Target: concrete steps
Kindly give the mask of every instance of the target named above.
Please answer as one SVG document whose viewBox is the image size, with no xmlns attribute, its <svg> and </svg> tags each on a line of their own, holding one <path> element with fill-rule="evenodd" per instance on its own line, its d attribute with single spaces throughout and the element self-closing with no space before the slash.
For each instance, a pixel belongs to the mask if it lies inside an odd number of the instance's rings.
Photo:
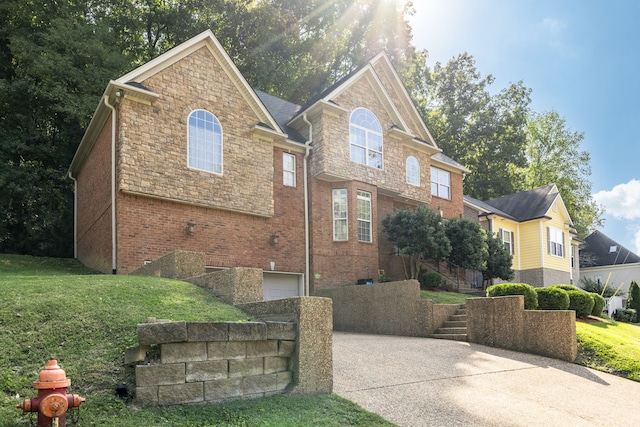
<svg viewBox="0 0 640 427">
<path fill-rule="evenodd" d="M 460 305 L 455 314 L 450 316 L 448 321 L 445 321 L 441 327 L 437 329 L 435 333 L 430 336 L 433 338 L 461 341 L 467 341 L 467 313 L 464 305 Z"/>
</svg>

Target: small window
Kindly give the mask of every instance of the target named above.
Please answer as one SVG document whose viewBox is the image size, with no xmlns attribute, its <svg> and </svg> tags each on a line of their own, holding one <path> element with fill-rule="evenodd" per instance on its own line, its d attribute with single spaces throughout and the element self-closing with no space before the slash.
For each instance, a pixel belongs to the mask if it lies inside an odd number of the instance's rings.
<svg viewBox="0 0 640 427">
<path fill-rule="evenodd" d="M 500 237 L 503 243 L 508 250 L 511 255 L 515 254 L 514 253 L 514 233 L 508 230 L 501 229 L 500 232 Z"/>
<path fill-rule="evenodd" d="M 547 229 L 548 233 L 548 252 L 552 255 L 560 257 L 564 257 L 564 233 L 560 230 L 554 227 L 550 227 Z"/>
<path fill-rule="evenodd" d="M 217 118 L 212 114 L 205 110 L 195 110 L 189 115 L 188 122 L 188 167 L 218 174 L 222 174 L 222 128 Z"/>
<path fill-rule="evenodd" d="M 283 153 L 283 184 L 287 186 L 296 187 L 296 160 L 295 155 L 288 153 Z"/>
<path fill-rule="evenodd" d="M 420 167 L 418 161 L 415 157 L 409 156 L 406 161 L 406 179 L 407 183 L 412 184 L 410 185 L 420 186 Z"/>
<path fill-rule="evenodd" d="M 609 253 L 613 253 L 617 252 L 618 248 L 618 247 L 614 245 L 615 246 L 610 246 L 609 251 Z"/>
<path fill-rule="evenodd" d="M 358 108 L 351 114 L 350 123 L 350 157 L 352 161 L 379 169 L 383 169 L 383 142 L 381 125 L 375 115 L 370 111 L 364 108 Z"/>
<path fill-rule="evenodd" d="M 347 189 L 334 189 L 332 193 L 333 213 L 333 241 L 344 241 L 348 240 L 348 229 L 347 206 Z"/>
<path fill-rule="evenodd" d="M 371 193 L 362 191 L 357 191 L 357 204 L 358 226 L 358 240 L 364 242 L 372 242 L 371 225 Z"/>
<path fill-rule="evenodd" d="M 446 171 L 433 167 L 431 167 L 431 190 L 432 196 L 434 196 L 446 199 L 450 199 L 450 173 Z"/>
</svg>

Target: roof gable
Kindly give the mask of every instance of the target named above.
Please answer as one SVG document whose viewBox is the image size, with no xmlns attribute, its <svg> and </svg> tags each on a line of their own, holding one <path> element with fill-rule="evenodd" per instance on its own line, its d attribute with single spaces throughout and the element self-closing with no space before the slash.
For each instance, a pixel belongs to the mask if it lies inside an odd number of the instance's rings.
<svg viewBox="0 0 640 427">
<path fill-rule="evenodd" d="M 586 238 L 583 247 L 580 252 L 580 267 L 591 267 L 640 263 L 640 257 L 601 232 L 595 231 Z"/>
<path fill-rule="evenodd" d="M 549 211 L 559 195 L 555 184 L 550 184 L 535 189 L 511 194 L 484 202 L 490 206 L 506 213 L 521 222 L 544 217 L 548 215 Z"/>
</svg>

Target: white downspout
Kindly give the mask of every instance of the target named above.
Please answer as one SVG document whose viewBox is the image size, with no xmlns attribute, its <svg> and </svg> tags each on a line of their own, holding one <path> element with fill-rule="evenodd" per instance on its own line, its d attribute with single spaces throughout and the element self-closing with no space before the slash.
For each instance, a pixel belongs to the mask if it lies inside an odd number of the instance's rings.
<svg viewBox="0 0 640 427">
<path fill-rule="evenodd" d="M 78 188 L 77 179 L 73 177 L 73 175 L 69 169 L 68 176 L 74 183 L 74 205 L 73 216 L 74 220 L 73 229 L 73 235 L 74 255 L 75 260 L 78 258 L 77 247 L 78 247 L 77 240 L 77 196 Z"/>
<path fill-rule="evenodd" d="M 108 95 L 103 98 L 105 106 L 111 110 L 111 187 L 111 206 L 112 222 L 111 226 L 112 250 L 112 274 L 117 274 L 116 236 L 116 177 L 115 179 L 116 168 L 115 164 L 116 160 L 116 109 L 108 101 Z M 116 95 L 118 96 L 119 91 Z"/>
<path fill-rule="evenodd" d="M 310 145 L 313 139 L 313 130 L 311 122 L 308 121 L 306 113 L 304 113 L 302 117 L 303 121 L 309 126 L 309 134 L 307 143 L 305 145 L 305 153 L 303 161 L 303 176 L 304 198 L 304 211 L 305 233 L 305 296 L 309 296 L 310 282 L 310 269 L 309 265 L 310 261 L 310 250 L 309 211 L 308 204 L 309 206 L 308 186 L 307 163 L 311 148 Z"/>
</svg>

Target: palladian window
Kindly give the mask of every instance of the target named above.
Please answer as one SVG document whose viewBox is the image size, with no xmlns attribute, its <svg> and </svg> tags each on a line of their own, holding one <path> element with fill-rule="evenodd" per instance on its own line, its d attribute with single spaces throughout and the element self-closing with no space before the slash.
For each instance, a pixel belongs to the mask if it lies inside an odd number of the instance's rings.
<svg viewBox="0 0 640 427">
<path fill-rule="evenodd" d="M 214 115 L 205 110 L 196 110 L 190 113 L 188 120 L 188 167 L 214 173 L 222 174 L 222 128 L 220 123 Z"/>
<path fill-rule="evenodd" d="M 358 108 L 351 113 L 350 124 L 350 157 L 352 161 L 379 169 L 383 169 L 383 146 L 382 129 L 380 123 L 374 114 L 370 111 L 364 108 Z"/>
</svg>

